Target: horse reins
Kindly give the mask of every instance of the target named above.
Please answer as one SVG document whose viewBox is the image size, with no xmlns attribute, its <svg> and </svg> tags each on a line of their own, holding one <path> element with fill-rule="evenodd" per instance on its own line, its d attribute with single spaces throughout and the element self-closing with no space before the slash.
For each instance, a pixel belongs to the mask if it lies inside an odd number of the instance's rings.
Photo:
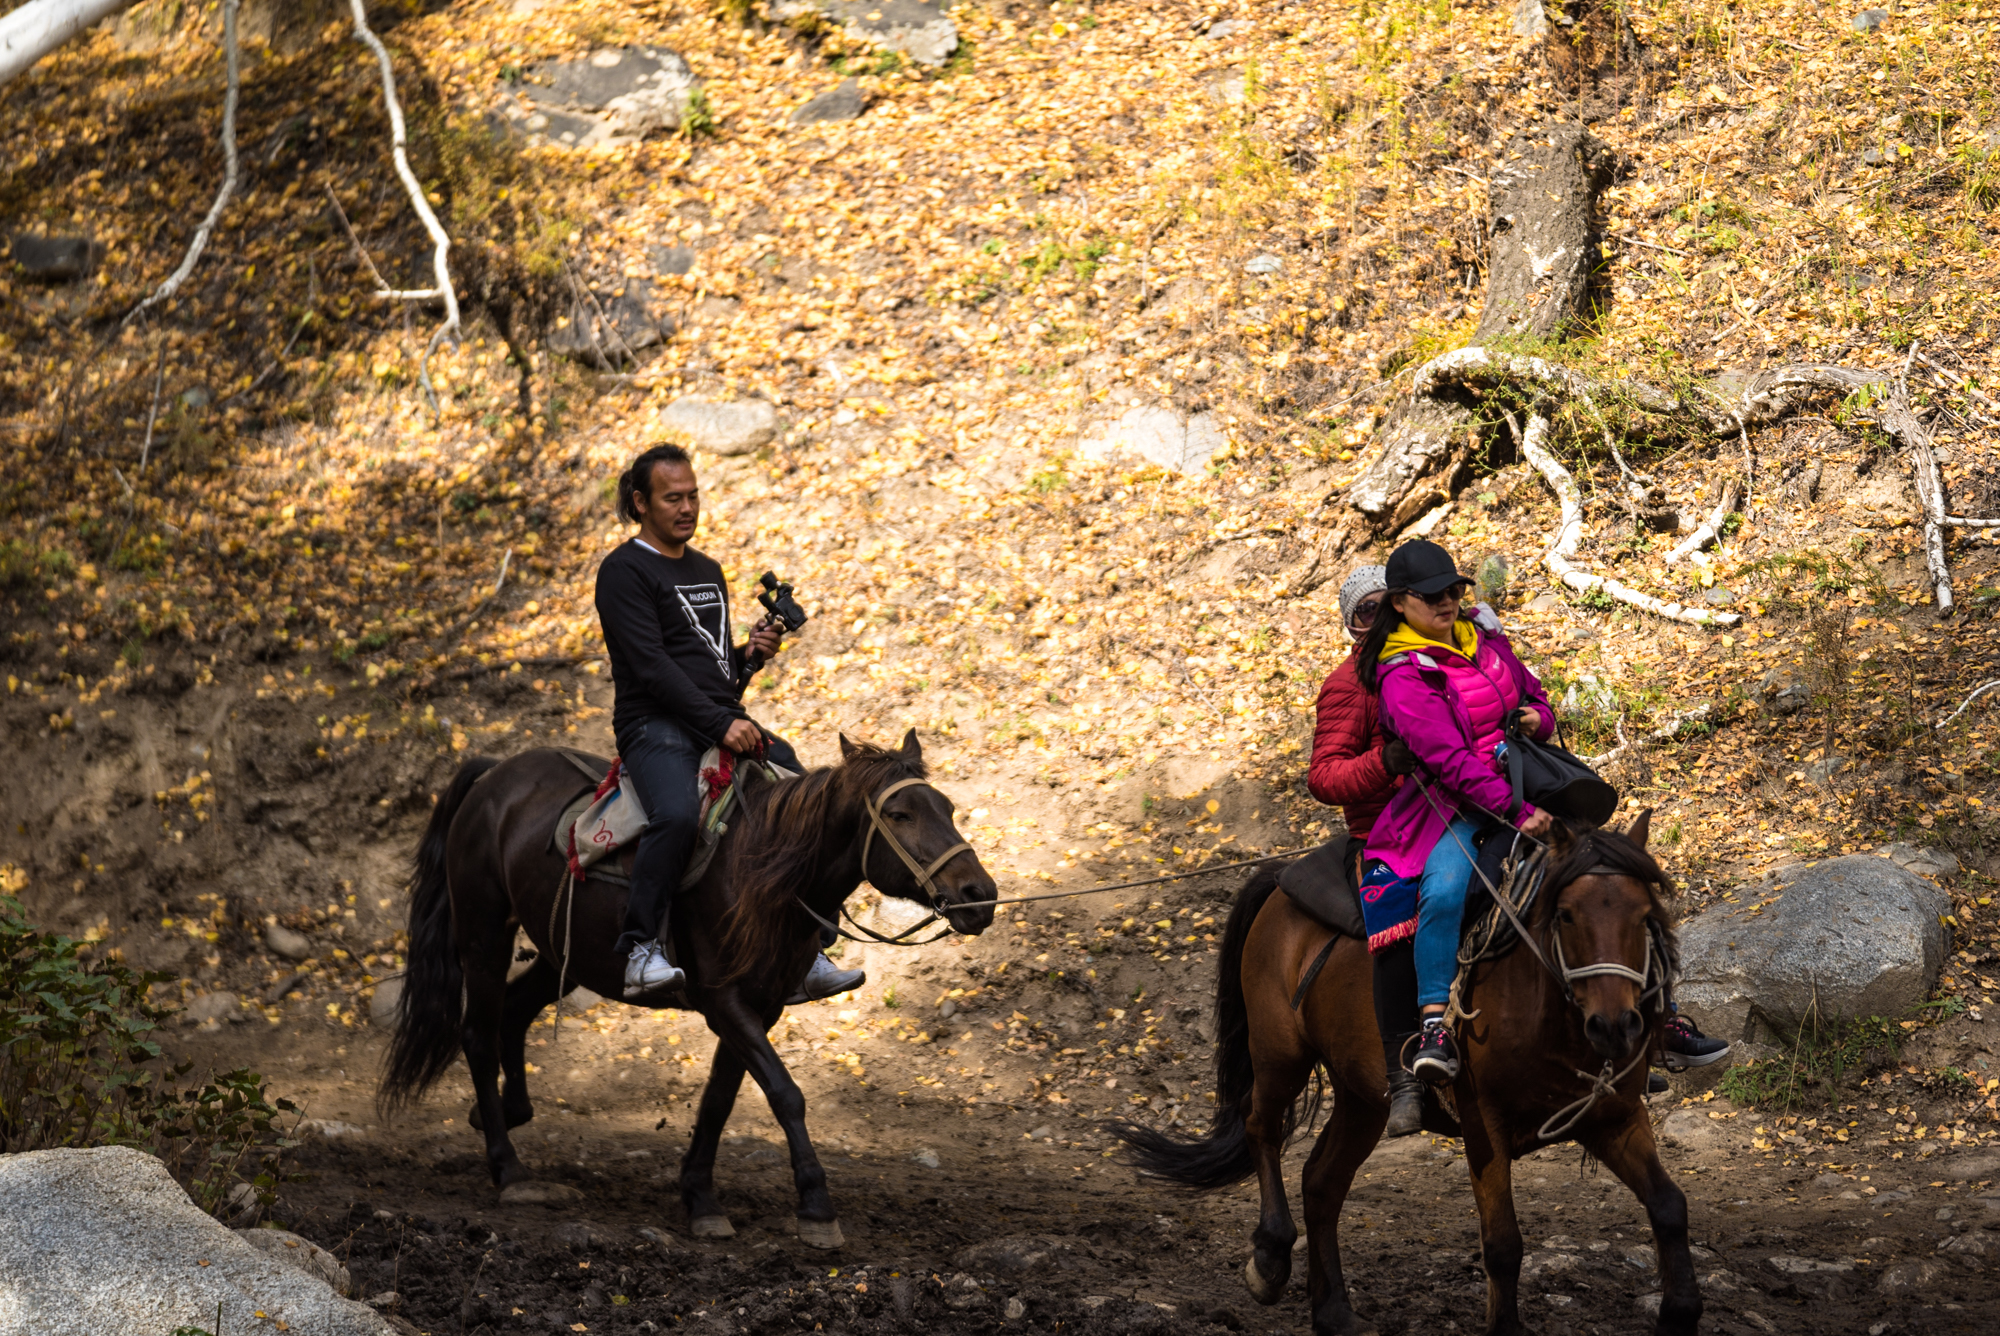
<svg viewBox="0 0 2000 1336">
<path fill-rule="evenodd" d="M 1642 972 L 1616 961 L 1598 961 L 1575 967 L 1566 963 L 1557 924 L 1552 917 L 1548 932 L 1548 951 L 1537 942 L 1522 920 L 1511 897 L 1495 886 L 1445 818 L 1447 829 L 1521 942 L 1559 985 L 1566 1002 L 1579 1007 L 1572 984 L 1579 979 L 1605 976 L 1624 978 L 1641 986 L 1639 1002 L 1643 1006 L 1651 999 L 1663 999 L 1669 967 L 1656 925 L 1649 919 L 1645 968 Z M 1538 1140 L 1551 1141 L 1566 1135 L 1607 1094 L 1645 1062 L 1651 1051 L 1650 1044 L 1641 1046 L 1630 1062 L 1613 1075 L 1613 1060 L 1607 1059 L 1597 1074 L 1573 1068 L 1578 1078 L 1590 1083 L 1589 1092 L 1551 1115 L 1537 1131 Z M 1531 903 L 1540 891 L 1548 845 L 1519 830 L 1512 822 L 1498 817 L 1521 838 L 1537 845 L 1535 883 L 1523 903 Z M 1473 1019 L 1479 1012 L 1465 1012 L 1460 1004 L 1460 990 L 1466 974 L 1462 968 L 1451 984 L 1447 1018 Z M 1602 862 L 1591 865 L 1577 879 L 1592 875 L 1626 876 L 1631 874 Z M 1419 788 L 1436 815 L 1445 816 L 1423 775 L 1416 775 Z M 1654 957 L 1662 957 L 1658 980 L 1653 979 Z M 1460 961 L 1462 967 L 1476 962 Z"/>
</svg>

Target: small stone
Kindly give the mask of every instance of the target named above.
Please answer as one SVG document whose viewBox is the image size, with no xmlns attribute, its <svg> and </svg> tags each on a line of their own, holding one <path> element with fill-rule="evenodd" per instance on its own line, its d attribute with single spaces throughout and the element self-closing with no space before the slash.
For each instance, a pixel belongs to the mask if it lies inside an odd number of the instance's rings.
<svg viewBox="0 0 2000 1336">
<path fill-rule="evenodd" d="M 691 272 L 698 253 L 691 247 L 674 245 L 649 247 L 648 253 L 656 273 L 662 276 L 682 276 Z"/>
<path fill-rule="evenodd" d="M 983 1274 L 1026 1274 L 1039 1271 L 1048 1266 L 1058 1252 L 1068 1250 L 1066 1245 L 1045 1237 L 1023 1235 L 999 1238 L 966 1247 L 954 1255 L 953 1262 L 959 1270 Z"/>
<path fill-rule="evenodd" d="M 353 1123 L 331 1119 L 304 1119 L 297 1126 L 298 1132 L 308 1135 L 316 1135 L 327 1140 L 365 1136 L 367 1129 Z"/>
<path fill-rule="evenodd" d="M 1637 1295 L 1634 1302 L 1635 1309 L 1642 1314 L 1649 1317 L 1658 1317 L 1663 1299 L 1663 1294 L 1655 1292 Z"/>
<path fill-rule="evenodd" d="M 1888 1294 L 1909 1293 L 1927 1291 L 1946 1271 L 1945 1265 L 1935 1261 L 1926 1259 L 1897 1263 L 1884 1271 L 1876 1287 L 1881 1293 Z"/>
<path fill-rule="evenodd" d="M 1831 1190 L 1845 1187 L 1848 1180 L 1840 1174 L 1832 1172 L 1826 1172 L 1818 1176 L 1814 1181 L 1815 1185 L 1823 1189 Z"/>
<path fill-rule="evenodd" d="M 1804 772 L 1809 782 L 1826 785 L 1848 765 L 1848 758 L 1836 753 L 1827 756 L 1809 765 Z"/>
<path fill-rule="evenodd" d="M 1518 36 L 1530 40 L 1542 38 L 1550 30 L 1543 0 L 1517 0 L 1512 23 L 1513 32 Z"/>
<path fill-rule="evenodd" d="M 25 278 L 41 283 L 50 284 L 72 281 L 87 276 L 94 264 L 98 248 L 89 238 L 78 236 L 41 236 L 19 233 L 7 238 L 7 257 Z"/>
<path fill-rule="evenodd" d="M 1527 609 L 1532 612 L 1539 613 L 1547 613 L 1559 610 L 1564 605 L 1561 596 L 1551 591 L 1545 591 L 1528 602 Z"/>
<path fill-rule="evenodd" d="M 659 418 L 663 427 L 686 435 L 695 449 L 719 455 L 743 455 L 769 443 L 777 434 L 776 408 L 766 400 L 754 399 L 720 402 L 684 395 L 669 405 Z"/>
<path fill-rule="evenodd" d="M 1251 24 L 1243 20 L 1230 19 L 1212 24 L 1203 35 L 1206 39 L 1219 41 L 1250 31 Z"/>
<path fill-rule="evenodd" d="M 402 1296 L 394 1290 L 386 1290 L 369 1297 L 364 1301 L 368 1307 L 381 1311 L 391 1311 L 401 1306 Z"/>
<path fill-rule="evenodd" d="M 193 999 L 179 1015 L 183 1025 L 204 1025 L 210 1028 L 223 1021 L 241 1019 L 242 1005 L 238 995 L 225 990 L 218 990 Z"/>
<path fill-rule="evenodd" d="M 850 121 L 859 118 L 865 109 L 865 99 L 856 80 L 849 77 L 831 89 L 815 96 L 797 108 L 790 117 L 792 124 L 813 124 Z"/>
<path fill-rule="evenodd" d="M 1228 444 L 1215 413 L 1203 412 L 1185 416 L 1171 407 L 1135 405 L 1112 422 L 1103 422 L 1085 430 L 1077 451 L 1087 459 L 1104 461 L 1133 456 L 1182 474 L 1202 472 L 1216 453 Z"/>
<path fill-rule="evenodd" d="M 192 410 L 206 409 L 212 402 L 212 396 L 209 390 L 201 386 L 196 386 L 183 391 L 178 398 L 183 407 Z"/>
<path fill-rule="evenodd" d="M 1878 8 L 1871 8 L 1861 11 L 1852 17 L 1852 26 L 1855 31 L 1863 33 L 1872 33 L 1878 30 L 1882 24 L 1889 16 L 1888 10 Z"/>
<path fill-rule="evenodd" d="M 405 981 L 400 977 L 380 981 L 374 987 L 374 992 L 370 1000 L 369 1013 L 371 1023 L 380 1026 L 394 1026 L 399 1018 L 400 1003 Z"/>
<path fill-rule="evenodd" d="M 1028 1133 L 1030 1141 L 1038 1141 L 1051 1138 L 1053 1134 L 1053 1125 L 1040 1125 Z"/>
<path fill-rule="evenodd" d="M 1793 1255 L 1776 1255 L 1765 1259 L 1772 1269 L 1786 1275 L 1805 1275 L 1825 1273 L 1841 1273 L 1851 1271 L 1853 1266 L 1848 1262 L 1809 1258 Z"/>
<path fill-rule="evenodd" d="M 602 1248 L 607 1240 L 602 1231 L 586 1222 L 578 1221 L 567 1221 L 557 1227 L 553 1236 L 556 1242 L 574 1252 L 585 1252 Z"/>
<path fill-rule="evenodd" d="M 935 1151 L 928 1149 L 919 1149 L 911 1158 L 913 1162 L 930 1169 L 940 1168 L 941 1160 Z"/>
<path fill-rule="evenodd" d="M 1245 272 L 1255 275 L 1270 275 L 1282 272 L 1283 262 L 1279 257 L 1266 253 L 1255 256 L 1244 265 Z"/>
<path fill-rule="evenodd" d="M 1736 602 L 1736 597 L 1732 591 L 1720 586 L 1716 586 L 1705 591 L 1704 595 L 1705 601 L 1714 606 L 1727 606 Z"/>
<path fill-rule="evenodd" d="M 976 1280 L 968 1274 L 959 1273 L 943 1285 L 943 1298 L 947 1307 L 960 1311 L 986 1305 L 986 1296 Z"/>
<path fill-rule="evenodd" d="M 270 951 L 284 959 L 300 961 L 310 958 L 313 954 L 312 943 L 303 934 L 279 924 L 267 925 L 264 935 L 265 945 Z"/>
<path fill-rule="evenodd" d="M 1935 879 L 1944 879 L 1956 876 L 1962 868 L 1955 855 L 1946 850 L 1897 842 L 1882 846 L 1879 852 L 1901 867 L 1917 874 Z"/>
<path fill-rule="evenodd" d="M 1882 165 L 1888 161 L 1888 156 L 1880 148 L 1870 147 L 1861 152 L 1861 160 L 1865 165 L 1874 166 Z"/>
<path fill-rule="evenodd" d="M 1016 1321 L 1025 1316 L 1027 1309 L 1025 1302 L 1017 1296 L 1008 1298 L 1003 1309 L 1005 1320 Z"/>
<path fill-rule="evenodd" d="M 1510 559 L 1505 553 L 1495 552 L 1487 555 L 1480 560 L 1474 572 L 1478 599 L 1497 607 L 1503 603 L 1509 589 L 1513 572 Z"/>
</svg>

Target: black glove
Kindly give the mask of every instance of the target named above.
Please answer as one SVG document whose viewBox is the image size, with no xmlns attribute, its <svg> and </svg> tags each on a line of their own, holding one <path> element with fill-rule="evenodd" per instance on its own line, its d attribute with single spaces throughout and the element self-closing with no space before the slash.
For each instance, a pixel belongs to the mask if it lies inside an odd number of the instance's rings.
<svg viewBox="0 0 2000 1336">
<path fill-rule="evenodd" d="M 1384 769 L 1390 774 L 1396 776 L 1406 776 L 1414 773 L 1417 768 L 1417 760 L 1409 746 L 1401 738 L 1391 738 L 1381 748 L 1381 758 Z"/>
</svg>

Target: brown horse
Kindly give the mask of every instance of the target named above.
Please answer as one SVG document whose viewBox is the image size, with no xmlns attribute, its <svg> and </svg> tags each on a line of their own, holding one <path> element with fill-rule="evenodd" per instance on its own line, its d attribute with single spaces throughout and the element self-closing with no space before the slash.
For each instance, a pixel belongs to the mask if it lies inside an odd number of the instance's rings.
<svg viewBox="0 0 2000 1336">
<path fill-rule="evenodd" d="M 952 802 L 931 786 L 914 729 L 894 751 L 841 740 L 843 763 L 779 781 L 746 766 L 727 834 L 702 878 L 678 897 L 670 920 L 677 960 L 690 976 L 687 991 L 645 1003 L 698 1010 L 719 1040 L 681 1172 L 681 1192 L 694 1234 L 718 1236 L 733 1232 L 714 1191 L 713 1166 L 722 1132 L 746 1070 L 761 1087 L 788 1140 L 799 1201 L 800 1238 L 818 1247 L 839 1247 L 841 1236 L 824 1173 L 805 1128 L 805 1098 L 766 1036 L 818 949 L 819 920 L 832 920 L 864 877 L 886 894 L 927 904 L 956 931 L 976 935 L 992 924 L 995 883 L 954 827 Z M 566 865 L 550 844 L 557 816 L 579 790 L 579 771 L 561 752 L 544 747 L 501 761 L 481 757 L 464 763 L 438 803 L 413 863 L 406 982 L 379 1098 L 390 1109 L 419 1099 L 463 1051 L 476 1091 L 473 1127 L 483 1130 L 492 1180 L 504 1190 L 529 1178 L 507 1134 L 533 1116 L 523 1063 L 526 1031 L 542 1009 L 578 983 L 610 998 L 622 996 L 624 960 L 616 951 L 626 893 L 600 879 L 586 880 L 558 904 Z M 525 929 L 538 951 L 534 966 L 508 983 L 517 929 Z"/>
<path fill-rule="evenodd" d="M 1624 832 L 1555 830 L 1538 893 L 1524 910 L 1525 939 L 1506 954 L 1468 966 L 1461 981 L 1461 1073 L 1452 1089 L 1481 1222 L 1490 1333 L 1522 1333 L 1517 1292 L 1523 1249 L 1511 1188 L 1511 1161 L 1546 1145 L 1574 1139 L 1610 1168 L 1640 1199 L 1653 1226 L 1664 1294 L 1655 1329 L 1664 1336 L 1695 1332 L 1702 1309 L 1688 1246 L 1686 1199 L 1660 1162 L 1643 1101 L 1647 1054 L 1658 1046 L 1665 1011 L 1660 981 L 1672 967 L 1674 940 L 1665 902 L 1668 879 L 1645 849 L 1650 811 Z M 1285 1194 L 1280 1155 L 1297 1122 L 1296 1105 L 1316 1064 L 1324 1064 L 1332 1096 L 1328 1118 L 1303 1171 L 1313 1332 L 1349 1335 L 1375 1330 L 1351 1309 L 1338 1244 L 1338 1218 L 1355 1174 L 1377 1144 L 1387 1117 L 1386 1070 L 1373 1007 L 1370 958 L 1363 942 L 1343 936 L 1297 1009 L 1293 1002 L 1298 983 L 1333 935 L 1274 892 L 1277 878 L 1267 871 L 1252 877 L 1233 906 L 1222 947 L 1217 1000 L 1217 1116 L 1207 1138 L 1189 1143 L 1129 1125 L 1122 1131 L 1143 1170 L 1207 1190 L 1258 1176 L 1263 1206 L 1244 1280 L 1259 1303 L 1276 1303 L 1289 1277 L 1296 1230 Z"/>
</svg>

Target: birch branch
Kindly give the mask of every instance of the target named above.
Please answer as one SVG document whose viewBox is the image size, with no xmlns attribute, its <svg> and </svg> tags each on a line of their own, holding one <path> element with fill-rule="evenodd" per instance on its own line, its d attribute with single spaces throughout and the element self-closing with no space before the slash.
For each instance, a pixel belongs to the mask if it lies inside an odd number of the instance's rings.
<svg viewBox="0 0 2000 1336">
<path fill-rule="evenodd" d="M 237 26 L 239 0 L 224 0 L 223 9 L 227 80 L 221 135 L 226 164 L 225 179 L 208 213 L 199 226 L 180 265 L 153 294 L 134 307 L 121 324 L 128 325 L 152 308 L 170 299 L 179 291 L 198 263 L 224 210 L 235 192 L 239 177 L 239 165 L 235 130 L 240 88 L 240 65 Z"/>
<path fill-rule="evenodd" d="M 1523 455 L 1543 476 L 1559 499 L 1561 514 L 1554 541 L 1544 555 L 1544 563 L 1561 582 L 1580 593 L 1599 591 L 1617 600 L 1663 618 L 1698 625 L 1734 625 L 1741 619 L 1734 613 L 1717 613 L 1666 601 L 1630 588 L 1618 581 L 1577 568 L 1572 561 L 1582 530 L 1582 510 L 1579 490 L 1573 476 L 1546 447 L 1550 421 L 1538 412 L 1532 414 L 1520 442 Z"/>
<path fill-rule="evenodd" d="M 349 0 L 357 36 L 374 52 L 379 65 L 386 109 L 391 123 L 393 157 L 396 171 L 434 246 L 435 288 L 424 290 L 389 290 L 385 287 L 377 295 L 386 299 L 426 301 L 441 298 L 445 305 L 445 319 L 429 340 L 419 364 L 419 380 L 434 415 L 438 410 L 437 397 L 428 373 L 428 364 L 439 344 L 448 338 L 456 347 L 460 328 L 459 302 L 448 270 L 449 239 L 408 162 L 405 119 L 397 97 L 392 63 L 386 47 L 368 25 L 364 0 Z"/>
<path fill-rule="evenodd" d="M 1672 740 L 1684 725 L 1708 718 L 1712 711 L 1712 705 L 1705 703 L 1674 716 L 1668 723 L 1637 739 L 1619 745 L 1603 753 L 1582 759 L 1587 766 L 1600 770 L 1616 761 L 1625 753 Z"/>
<path fill-rule="evenodd" d="M 0 87 L 23 74 L 45 56 L 78 37 L 103 20 L 131 6 L 137 0 L 31 0 L 0 17 Z"/>
<path fill-rule="evenodd" d="M 1977 699 L 1983 694 L 2000 687 L 2000 679 L 1994 679 L 1982 684 L 1969 694 L 1951 714 L 1938 721 L 1935 727 L 1941 729 L 1956 719 Z"/>
<path fill-rule="evenodd" d="M 1720 528 L 1728 514 L 1734 506 L 1736 498 L 1736 486 L 1733 480 L 1725 483 L 1719 503 L 1709 517 L 1685 540 L 1666 555 L 1665 562 L 1671 566 L 1688 557 L 1718 537 Z"/>
</svg>

